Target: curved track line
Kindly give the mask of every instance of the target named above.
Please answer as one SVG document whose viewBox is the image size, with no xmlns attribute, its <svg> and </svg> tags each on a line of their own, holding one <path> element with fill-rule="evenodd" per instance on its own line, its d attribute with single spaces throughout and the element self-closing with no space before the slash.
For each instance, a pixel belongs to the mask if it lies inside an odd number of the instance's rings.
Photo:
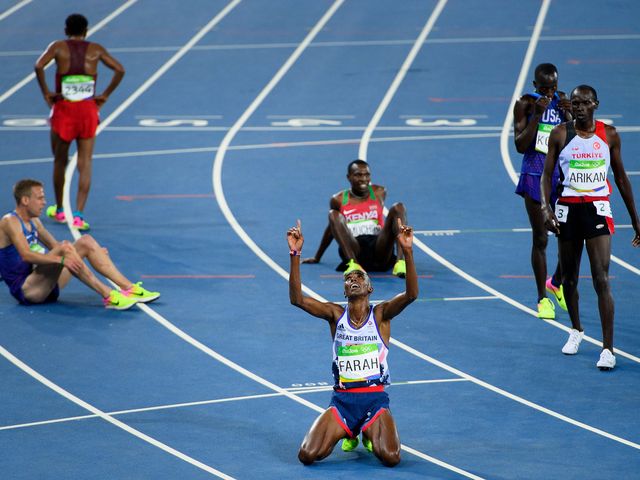
<svg viewBox="0 0 640 480">
<path fill-rule="evenodd" d="M 512 162 L 508 145 L 508 140 L 513 120 L 513 108 L 517 99 L 522 91 L 530 68 L 537 45 L 539 41 L 543 24 L 550 4 L 550 0 L 543 0 L 543 4 L 539 13 L 518 78 L 502 129 L 500 139 L 500 150 L 504 167 L 515 186 L 519 179 Z M 611 254 L 611 260 L 626 269 L 640 276 L 640 269 Z M 618 348 L 615 352 L 619 353 Z M 598 345 L 602 346 L 600 342 Z"/>
<path fill-rule="evenodd" d="M 366 160 L 368 145 L 373 132 L 400 85 L 426 39 L 445 6 L 448 0 L 439 0 L 439 1 L 412 47 L 410 51 L 395 77 L 364 132 L 361 140 L 358 154 L 358 158 Z"/>
<path fill-rule="evenodd" d="M 640 450 L 640 445 L 566 416 L 501 389 L 447 365 L 412 348 L 392 337 L 391 343 L 413 355 L 492 391 L 524 405 L 571 424 Z M 362 138 L 358 157 L 366 161 L 367 146 L 363 144 L 369 141 L 373 131 L 398 89 L 417 53 L 416 46 L 420 46 L 424 42 L 424 38 L 421 34 L 384 97 Z M 414 244 L 438 262 L 471 283 L 488 292 L 517 308 L 538 317 L 536 312 L 476 279 L 435 252 L 418 239 L 414 239 Z M 543 4 L 534 33 L 534 37 L 539 36 L 550 0 L 543 0 Z M 557 326 L 567 331 L 570 329 L 558 323 Z M 385 206 L 384 214 L 388 216 L 388 210 Z M 552 325 L 557 322 L 546 321 Z M 639 361 L 638 357 L 629 356 Z"/>
<path fill-rule="evenodd" d="M 0 345 L 0 354 L 27 373 L 59 394 L 124 430 L 173 455 L 221 478 L 232 478 L 154 439 L 113 418 L 63 389 L 47 379 L 15 357 Z M 168 61 L 144 83 L 106 119 L 102 122 L 97 131 L 96 136 L 136 99 L 176 62 L 199 40 L 224 18 L 229 12 L 239 4 L 242 0 L 233 0 L 222 10 Z M 76 230 L 71 228 L 72 220 L 69 193 L 71 181 L 77 162 L 77 154 L 74 154 L 69 163 L 65 172 L 64 201 L 64 206 L 67 219 L 67 223 L 73 237 L 77 240 L 82 235 Z M 110 16 L 111 18 L 125 9 L 138 0 L 131 0 Z M 145 305 L 143 310 L 150 310 Z M 100 26 L 106 22 L 102 21 Z"/>
<path fill-rule="evenodd" d="M 543 0 L 543 4 L 539 13 L 529 45 L 518 78 L 501 133 L 500 140 L 500 149 L 503 162 L 505 169 L 515 186 L 518 182 L 518 175 L 515 171 L 508 146 L 508 142 L 509 134 L 513 120 L 513 107 L 523 88 L 532 62 L 533 56 L 539 40 L 543 24 L 550 4 L 550 0 Z M 611 260 L 626 269 L 640 276 L 640 269 L 611 254 Z M 616 348 L 616 353 L 640 363 L 639 358 Z M 602 342 L 596 340 L 591 337 L 585 336 L 584 339 L 598 346 L 602 347 Z M 547 322 L 566 331 L 570 330 L 555 321 L 549 321 Z"/>
<path fill-rule="evenodd" d="M 222 186 L 221 175 L 225 152 L 232 138 L 256 109 L 265 96 L 273 89 L 272 81 L 239 119 L 231 130 L 227 133 L 215 158 L 213 176 L 214 194 L 225 217 L 241 240 L 262 260 L 283 278 L 288 280 L 288 273 L 267 255 L 251 238 L 238 223 L 230 209 L 226 200 Z M 605 437 L 635 448 L 640 449 L 638 444 L 575 420 L 505 391 L 425 355 L 401 342 L 392 338 L 391 343 L 420 358 L 457 374 L 463 374 L 463 377 L 482 387 L 566 422 Z M 422 242 L 414 240 L 425 252 L 466 279 L 507 302 L 525 311 L 536 313 L 531 310 L 479 281 L 462 271 L 427 247 Z M 321 301 L 328 301 L 303 284 L 303 292 Z M 278 73 L 274 79 L 283 77 Z M 288 62 L 282 68 L 288 67 Z M 399 86 L 399 81 L 393 84 Z M 366 153 L 366 149 L 362 150 Z"/>
<path fill-rule="evenodd" d="M 259 106 L 280 81 L 339 7 L 343 4 L 345 0 L 337 0 L 299 45 L 274 76 L 234 124 L 224 137 L 215 156 L 212 179 L 215 196 L 220 208 L 226 219 L 236 233 L 253 252 L 268 265 L 287 280 L 289 275 L 263 251 L 258 246 L 242 228 L 231 211 L 226 200 L 222 184 L 222 168 L 226 152 L 233 138 Z M 469 478 L 481 478 L 447 463 L 406 446 L 402 444 L 402 449 L 425 460 Z M 322 298 L 303 284 L 302 288 L 305 293 L 316 298 Z"/>
<path fill-rule="evenodd" d="M 10 362 L 27 374 L 66 399 L 99 417 L 103 420 L 152 445 L 196 467 L 220 478 L 225 479 L 233 480 L 233 477 L 227 475 L 147 435 L 84 401 L 53 382 L 36 371 L 20 360 L 0 345 L 0 354 Z"/>
<path fill-rule="evenodd" d="M 138 1 L 136 0 L 129 0 L 122 5 L 88 31 L 87 37 L 96 32 L 127 9 L 132 5 Z M 0 96 L 0 104 L 32 80 L 35 79 L 35 73 L 31 73 L 24 78 L 19 82 Z M 51 62 L 45 69 L 54 64 Z"/>
<path fill-rule="evenodd" d="M 233 10 L 242 0 L 232 0 L 200 30 L 151 76 L 130 96 L 113 111 L 105 120 L 101 122 L 96 132 L 96 136 L 98 135 L 153 84 L 170 68 L 179 60 L 203 37 Z M 76 241 L 81 235 L 78 231 L 72 228 L 73 218 L 72 210 L 70 202 L 70 193 L 71 179 L 75 171 L 77 163 L 77 151 L 69 161 L 65 173 L 65 181 L 63 197 L 63 204 L 67 225 Z"/>
</svg>

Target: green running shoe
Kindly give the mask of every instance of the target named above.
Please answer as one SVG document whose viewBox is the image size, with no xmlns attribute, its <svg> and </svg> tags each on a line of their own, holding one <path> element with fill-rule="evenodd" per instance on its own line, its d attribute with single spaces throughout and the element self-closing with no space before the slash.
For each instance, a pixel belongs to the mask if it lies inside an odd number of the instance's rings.
<svg viewBox="0 0 640 480">
<path fill-rule="evenodd" d="M 363 441 L 363 445 L 367 451 L 372 452 L 373 452 L 373 449 L 372 442 L 370 439 L 366 438 L 363 435 L 362 443 Z"/>
<path fill-rule="evenodd" d="M 124 310 L 128 309 L 132 307 L 137 303 L 135 299 L 125 296 L 122 292 L 115 290 L 111 290 L 109 296 L 103 299 L 103 303 L 105 308 L 109 309 Z"/>
<path fill-rule="evenodd" d="M 566 301 L 565 300 L 563 290 L 563 286 L 557 287 L 552 283 L 552 278 L 550 277 L 546 282 L 546 290 L 553 295 L 555 299 L 558 304 L 563 310 L 567 311 Z"/>
<path fill-rule="evenodd" d="M 538 309 L 538 313 L 537 317 L 543 319 L 555 319 L 555 307 L 549 298 L 545 297 L 537 305 Z"/>
<path fill-rule="evenodd" d="M 400 259 L 398 260 L 397 260 L 393 268 L 392 274 L 400 278 L 405 278 L 406 276 L 406 263 L 404 259 Z"/>
<path fill-rule="evenodd" d="M 358 437 L 353 437 L 355 438 L 344 438 L 341 445 L 341 449 L 346 452 L 349 452 L 355 450 L 359 443 L 359 441 Z"/>
<path fill-rule="evenodd" d="M 122 291 L 122 294 L 129 298 L 135 299 L 136 302 L 143 303 L 151 302 L 155 300 L 160 297 L 160 292 L 152 292 L 145 289 L 141 286 L 143 282 L 137 282 L 128 289 Z"/>
<path fill-rule="evenodd" d="M 52 205 L 46 208 L 46 216 L 53 219 L 55 221 L 59 223 L 64 223 L 66 222 L 65 215 L 63 211 L 58 212 L 57 209 L 57 205 Z"/>
<path fill-rule="evenodd" d="M 347 267 L 343 274 L 345 276 L 354 271 L 365 271 L 354 259 L 350 259 L 347 264 Z"/>
</svg>

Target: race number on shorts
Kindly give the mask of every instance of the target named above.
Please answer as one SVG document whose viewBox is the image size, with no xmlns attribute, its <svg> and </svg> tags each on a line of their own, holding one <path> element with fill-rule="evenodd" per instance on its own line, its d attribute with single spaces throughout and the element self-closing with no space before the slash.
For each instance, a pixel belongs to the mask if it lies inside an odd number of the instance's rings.
<svg viewBox="0 0 640 480">
<path fill-rule="evenodd" d="M 555 215 L 558 221 L 562 223 L 566 223 L 568 215 L 569 210 L 569 206 L 565 205 L 556 204 L 555 209 Z"/>
<path fill-rule="evenodd" d="M 603 216 L 607 217 L 612 218 L 612 212 L 611 208 L 610 203 L 609 201 L 594 201 L 593 203 L 599 216 Z"/>
</svg>

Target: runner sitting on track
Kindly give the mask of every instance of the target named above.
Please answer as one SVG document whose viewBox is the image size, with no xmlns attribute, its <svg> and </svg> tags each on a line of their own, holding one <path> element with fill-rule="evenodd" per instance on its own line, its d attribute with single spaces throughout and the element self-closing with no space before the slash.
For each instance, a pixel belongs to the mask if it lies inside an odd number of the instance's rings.
<svg viewBox="0 0 640 480">
<path fill-rule="evenodd" d="M 403 278 L 406 273 L 406 267 L 401 248 L 397 247 L 397 261 L 394 251 L 395 238 L 399 232 L 396 225 L 396 219 L 406 224 L 406 211 L 403 203 L 395 203 L 389 210 L 386 222 L 383 214 L 384 202 L 386 198 L 386 190 L 383 186 L 370 184 L 371 173 L 368 163 L 363 160 L 355 160 L 348 164 L 347 176 L 352 188 L 336 193 L 330 200 L 329 222 L 326 228 L 317 251 L 314 257 L 304 259 L 301 263 L 318 263 L 334 237 L 339 246 L 339 253 L 343 261 L 336 269 L 348 273 L 353 270 L 380 271 L 388 271 L 393 265 L 393 275 Z"/>
<path fill-rule="evenodd" d="M 89 225 L 84 219 L 84 211 L 91 183 L 91 165 L 96 131 L 99 120 L 98 111 L 122 80 L 125 71 L 118 61 L 111 56 L 104 47 L 96 43 L 85 41 L 88 23 L 84 15 L 72 14 L 66 20 L 65 32 L 69 39 L 52 42 L 35 63 L 35 71 L 38 82 L 46 103 L 51 109 L 51 142 L 54 159 L 53 179 L 56 203 L 47 209 L 47 215 L 62 224 L 66 221 L 63 209 L 63 191 L 70 144 L 75 139 L 77 144 L 77 168 L 79 173 L 76 209 L 73 215 L 73 227 L 85 231 L 90 229 Z M 95 93 L 98 63 L 101 62 L 113 71 L 112 80 L 100 96 Z M 56 63 L 56 89 L 54 93 L 49 90 L 43 70 L 53 59 Z"/>
<path fill-rule="evenodd" d="M 631 184 L 623 165 L 621 154 L 621 141 L 615 128 L 594 119 L 594 114 L 599 104 L 596 90 L 586 84 L 575 88 L 570 95 L 574 120 L 553 128 L 549 141 L 549 148 L 541 181 L 542 207 L 546 227 L 557 234 L 562 268 L 562 283 L 572 327 L 568 340 L 562 349 L 563 354 L 571 355 L 576 354 L 584 335 L 579 315 L 577 286 L 582 252 L 585 242 L 589 259 L 594 288 L 597 294 L 603 337 L 603 349 L 596 366 L 602 370 L 612 370 L 616 363 L 613 348 L 614 314 L 614 303 L 610 287 L 608 274 L 611 255 L 611 235 L 615 232 L 609 197 L 611 190 L 607 175 L 610 166 L 613 172 L 616 184 L 630 216 L 634 234 L 632 241 L 634 247 L 640 246 L 640 224 L 634 201 Z M 551 179 L 557 163 L 560 169 L 560 193 L 554 211 L 549 202 L 551 194 Z"/>
<path fill-rule="evenodd" d="M 114 265 L 106 249 L 101 247 L 91 236 L 85 235 L 73 244 L 67 241 L 59 242 L 46 230 L 39 219 L 46 202 L 42 183 L 36 180 L 27 179 L 17 182 L 13 190 L 16 203 L 16 209 L 0 219 L 0 274 L 9 288 L 11 294 L 23 305 L 55 302 L 59 295 L 59 290 L 65 287 L 73 275 L 102 296 L 105 308 L 122 310 L 130 308 L 138 302 L 149 302 L 158 298 L 161 293 L 148 291 L 141 287 L 141 282 L 134 284 L 125 277 Z M 84 262 L 85 257 L 94 269 L 118 285 L 119 290 L 112 289 L 97 278 Z"/>
<path fill-rule="evenodd" d="M 361 431 L 364 446 L 375 454 L 385 466 L 394 466 L 400 462 L 400 443 L 394 420 L 389 409 L 389 398 L 384 389 L 390 380 L 387 361 L 390 336 L 390 321 L 418 297 L 418 285 L 412 250 L 413 234 L 412 227 L 403 225 L 397 217 L 398 243 L 403 251 L 406 262 L 406 290 L 389 300 L 373 306 L 368 302 L 373 289 L 368 275 L 362 269 L 353 269 L 344 276 L 344 295 L 349 300 L 346 307 L 330 302 L 321 302 L 302 294 L 300 271 L 300 255 L 304 240 L 300 223 L 288 230 L 287 239 L 290 250 L 289 294 L 291 303 L 312 315 L 327 320 L 333 339 L 333 359 L 334 391 L 329 408 L 318 417 L 305 437 L 298 453 L 299 460 L 306 466 L 327 457 L 340 439 L 344 439 L 342 449 L 348 451 L 355 449 Z"/>
</svg>

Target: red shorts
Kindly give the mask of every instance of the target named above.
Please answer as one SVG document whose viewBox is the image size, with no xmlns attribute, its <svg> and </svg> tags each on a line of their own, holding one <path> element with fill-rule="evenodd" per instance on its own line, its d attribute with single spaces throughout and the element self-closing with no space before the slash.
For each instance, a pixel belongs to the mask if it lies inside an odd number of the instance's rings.
<svg viewBox="0 0 640 480">
<path fill-rule="evenodd" d="M 99 120 L 98 110 L 96 102 L 92 99 L 75 102 L 71 102 L 63 100 L 58 101 L 53 105 L 50 118 L 50 124 L 52 129 L 60 138 L 66 142 L 70 142 L 78 138 L 82 139 L 91 138 L 95 136 Z"/>
</svg>

